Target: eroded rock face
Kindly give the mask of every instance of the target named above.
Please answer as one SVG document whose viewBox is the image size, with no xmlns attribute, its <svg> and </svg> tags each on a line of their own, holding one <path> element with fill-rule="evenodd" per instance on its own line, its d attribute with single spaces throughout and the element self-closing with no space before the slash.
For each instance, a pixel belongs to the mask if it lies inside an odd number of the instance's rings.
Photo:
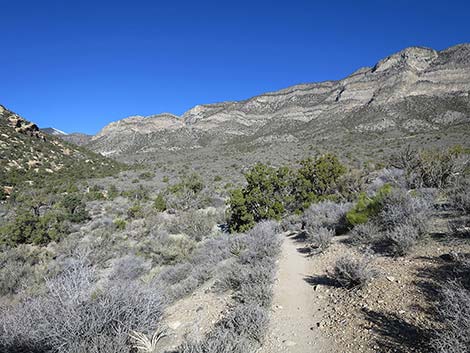
<svg viewBox="0 0 470 353">
<path fill-rule="evenodd" d="M 94 137 L 90 147 L 101 153 L 119 154 L 144 149 L 152 150 L 152 145 L 169 149 L 182 148 L 193 148 L 201 144 L 201 139 L 215 145 L 241 136 L 257 136 L 258 141 L 267 140 L 261 136 L 272 134 L 285 135 L 286 139 L 295 140 L 300 136 L 313 131 L 321 131 L 327 136 L 339 128 L 353 132 L 374 132 L 393 131 L 411 133 L 427 130 L 434 130 L 457 124 L 467 123 L 470 115 L 470 44 L 463 44 L 440 51 L 418 47 L 407 48 L 380 61 L 373 67 L 361 68 L 343 80 L 299 85 L 236 102 L 226 102 L 196 106 L 179 117 L 169 114 L 146 117 L 131 117 L 110 124 Z M 184 135 L 186 140 L 179 138 Z"/>
</svg>

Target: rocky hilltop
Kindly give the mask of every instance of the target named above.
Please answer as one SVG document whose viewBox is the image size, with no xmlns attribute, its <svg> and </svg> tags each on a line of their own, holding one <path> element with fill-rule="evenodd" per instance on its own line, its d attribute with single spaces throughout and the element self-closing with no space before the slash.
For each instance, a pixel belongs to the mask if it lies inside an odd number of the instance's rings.
<svg viewBox="0 0 470 353">
<path fill-rule="evenodd" d="M 126 156 L 145 155 L 160 151 L 190 150 L 213 146 L 229 146 L 235 144 L 257 146 L 275 143 L 303 143 L 307 141 L 317 145 L 328 138 L 354 140 L 363 138 L 365 134 L 376 133 L 375 138 L 406 136 L 422 133 L 442 132 L 460 125 L 467 129 L 470 122 L 470 44 L 461 44 L 442 51 L 419 47 L 407 48 L 380 61 L 373 67 L 364 67 L 342 80 L 298 85 L 275 92 L 267 93 L 242 101 L 200 105 L 189 110 L 180 117 L 170 114 L 164 114 L 147 117 L 131 117 L 110 124 L 92 138 L 89 147 L 105 155 Z"/>
<path fill-rule="evenodd" d="M 70 179 L 78 175 L 101 175 L 118 170 L 119 164 L 102 156 L 77 146 L 68 143 L 54 135 L 40 130 L 36 124 L 27 120 L 4 107 L 0 105 L 0 192 L 8 195 L 17 187 L 28 185 L 41 184 L 44 179 L 52 180 L 61 178 Z"/>
</svg>

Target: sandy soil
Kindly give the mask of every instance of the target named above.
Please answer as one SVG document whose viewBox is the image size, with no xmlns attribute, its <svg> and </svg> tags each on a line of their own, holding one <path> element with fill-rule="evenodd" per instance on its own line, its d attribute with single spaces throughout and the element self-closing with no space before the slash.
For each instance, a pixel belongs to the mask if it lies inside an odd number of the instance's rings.
<svg viewBox="0 0 470 353">
<path fill-rule="evenodd" d="M 327 298 L 316 298 L 315 289 L 309 281 L 310 276 L 315 273 L 324 271 L 324 265 L 319 261 L 322 255 L 314 261 L 302 252 L 303 244 L 297 241 L 294 236 L 284 238 L 282 252 L 278 265 L 277 279 L 275 284 L 271 318 L 266 340 L 259 352 L 264 353 L 290 352 L 294 353 L 313 352 L 341 352 L 342 350 L 336 343 L 324 335 L 321 327 Z"/>
</svg>

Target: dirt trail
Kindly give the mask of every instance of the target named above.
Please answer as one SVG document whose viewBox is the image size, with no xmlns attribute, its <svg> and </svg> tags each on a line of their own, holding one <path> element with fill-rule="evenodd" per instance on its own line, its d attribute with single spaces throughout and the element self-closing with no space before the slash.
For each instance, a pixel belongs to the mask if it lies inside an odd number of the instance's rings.
<svg viewBox="0 0 470 353">
<path fill-rule="evenodd" d="M 318 352 L 341 352 L 342 350 L 336 347 L 336 343 L 330 341 L 323 333 L 321 327 L 325 299 L 318 299 L 313 286 L 305 280 L 310 276 L 322 272 L 324 266 L 319 263 L 319 259 L 311 259 L 297 250 L 303 246 L 292 237 L 286 237 L 283 242 L 281 255 L 278 266 L 277 280 L 274 287 L 274 293 L 270 323 L 265 343 L 258 353 L 266 353 L 289 352 L 295 353 Z"/>
</svg>

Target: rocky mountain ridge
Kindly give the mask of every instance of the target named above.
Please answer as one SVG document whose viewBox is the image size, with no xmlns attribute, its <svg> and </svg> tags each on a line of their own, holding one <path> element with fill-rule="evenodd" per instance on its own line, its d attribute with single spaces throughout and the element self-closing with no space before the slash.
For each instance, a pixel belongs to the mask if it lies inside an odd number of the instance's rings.
<svg viewBox="0 0 470 353">
<path fill-rule="evenodd" d="M 251 143 L 265 143 L 277 141 L 294 142 L 328 136 L 340 131 L 345 134 L 380 132 L 402 134 L 412 134 L 421 132 L 440 131 L 454 125 L 470 123 L 470 44 L 461 44 L 441 51 L 420 47 L 410 47 L 381 60 L 373 67 L 363 67 L 342 80 L 298 85 L 274 92 L 267 93 L 242 101 L 198 105 L 186 112 L 180 117 L 170 114 L 161 114 L 148 117 L 131 117 L 106 125 L 89 143 L 90 148 L 106 155 L 127 156 L 164 150 L 198 149 L 209 146 L 218 146 L 248 138 Z"/>
</svg>

